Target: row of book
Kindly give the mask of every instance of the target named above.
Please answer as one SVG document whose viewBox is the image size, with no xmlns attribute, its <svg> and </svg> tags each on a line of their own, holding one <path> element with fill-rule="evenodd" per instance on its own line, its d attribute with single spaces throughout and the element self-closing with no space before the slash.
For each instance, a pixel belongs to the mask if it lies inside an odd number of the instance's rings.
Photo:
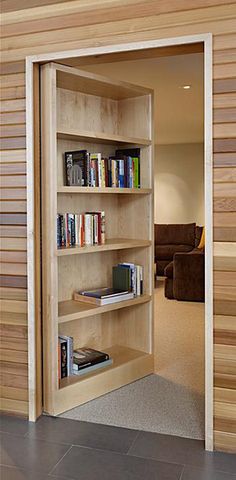
<svg viewBox="0 0 236 480">
<path fill-rule="evenodd" d="M 57 214 L 57 248 L 80 246 L 80 247 L 105 243 L 105 211 L 97 211 L 95 212 L 88 212 L 80 214 L 67 213 L 63 214 Z"/>
<path fill-rule="evenodd" d="M 106 287 L 90 290 L 81 290 L 78 292 L 74 292 L 74 300 L 82 302 L 89 303 L 100 306 L 119 302 L 132 299 L 143 294 L 143 267 L 132 263 L 122 263 L 112 268 L 112 287 Z"/>
<path fill-rule="evenodd" d="M 89 373 L 100 368 L 112 365 L 113 361 L 107 353 L 92 349 L 92 348 L 85 347 L 78 349 L 73 350 L 73 337 L 60 335 L 58 338 L 58 378 L 59 380 L 63 378 L 68 377 L 72 375 L 84 375 Z"/>
<path fill-rule="evenodd" d="M 65 153 L 66 185 L 71 186 L 108 187 L 125 188 L 140 188 L 140 148 L 132 149 L 121 150 L 117 150 L 114 156 L 110 156 L 109 158 L 103 157 L 102 153 L 90 153 L 86 150 L 73 151 Z"/>
</svg>

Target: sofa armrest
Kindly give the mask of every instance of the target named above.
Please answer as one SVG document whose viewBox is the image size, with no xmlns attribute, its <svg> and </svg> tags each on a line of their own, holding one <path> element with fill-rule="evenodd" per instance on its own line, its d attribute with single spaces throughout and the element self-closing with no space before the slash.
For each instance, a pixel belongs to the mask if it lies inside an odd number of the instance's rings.
<svg viewBox="0 0 236 480">
<path fill-rule="evenodd" d="M 204 253 L 200 251 L 193 251 L 189 253 L 177 253 L 174 255 L 173 272 L 173 288 L 174 298 L 178 300 L 193 301 L 204 301 L 205 280 L 204 263 Z"/>
</svg>

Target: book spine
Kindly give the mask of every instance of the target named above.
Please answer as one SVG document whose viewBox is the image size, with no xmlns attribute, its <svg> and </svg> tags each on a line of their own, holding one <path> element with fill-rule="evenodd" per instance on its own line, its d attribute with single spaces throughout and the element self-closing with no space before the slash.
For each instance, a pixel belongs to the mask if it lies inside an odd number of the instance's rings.
<svg viewBox="0 0 236 480">
<path fill-rule="evenodd" d="M 143 295 L 143 268 L 141 265 L 140 270 L 140 295 Z"/>
<path fill-rule="evenodd" d="M 61 378 L 61 345 L 59 337 L 58 339 L 58 380 L 62 379 Z"/>
<path fill-rule="evenodd" d="M 60 344 L 61 350 L 61 378 L 63 378 L 67 377 L 67 341 L 63 340 L 61 340 L 61 346 Z"/>
<path fill-rule="evenodd" d="M 90 214 L 86 214 L 84 215 L 85 219 L 85 245 L 91 245 L 91 216 Z"/>
<path fill-rule="evenodd" d="M 116 167 L 117 161 L 113 159 L 112 160 L 112 187 L 116 187 L 117 186 L 116 179 Z"/>
<path fill-rule="evenodd" d="M 136 292 L 137 296 L 140 296 L 140 267 L 138 264 L 136 267 Z"/>
<path fill-rule="evenodd" d="M 133 157 L 133 164 L 134 174 L 134 178 L 133 185 L 134 183 L 134 188 L 139 188 L 139 158 L 135 157 L 134 159 Z"/>
<path fill-rule="evenodd" d="M 97 217 L 98 215 L 98 244 L 101 244 L 101 212 L 98 212 Z"/>
<path fill-rule="evenodd" d="M 91 154 L 87 153 L 86 158 L 86 174 L 85 185 L 87 186 L 91 186 L 91 177 L 90 160 L 90 155 Z"/>
<path fill-rule="evenodd" d="M 102 165 L 101 156 L 102 155 L 98 154 L 98 186 L 101 187 L 102 187 Z"/>
<path fill-rule="evenodd" d="M 101 244 L 105 244 L 105 212 L 103 211 L 101 211 Z"/>
<path fill-rule="evenodd" d="M 62 246 L 61 231 L 61 218 L 60 214 L 57 214 L 57 248 L 60 248 Z"/>
<path fill-rule="evenodd" d="M 101 159 L 101 186 L 104 187 L 106 186 L 105 179 L 105 159 L 103 159 L 105 158 Z"/>
<path fill-rule="evenodd" d="M 94 214 L 94 244 L 98 244 L 99 243 L 98 240 L 98 214 Z"/>
<path fill-rule="evenodd" d="M 79 246 L 79 215 L 77 214 L 75 214 L 74 224 L 75 228 L 75 245 L 78 246 Z"/>
<path fill-rule="evenodd" d="M 119 160 L 118 161 L 118 184 L 119 188 L 124 188 L 124 161 L 125 160 L 121 159 Z"/>
</svg>

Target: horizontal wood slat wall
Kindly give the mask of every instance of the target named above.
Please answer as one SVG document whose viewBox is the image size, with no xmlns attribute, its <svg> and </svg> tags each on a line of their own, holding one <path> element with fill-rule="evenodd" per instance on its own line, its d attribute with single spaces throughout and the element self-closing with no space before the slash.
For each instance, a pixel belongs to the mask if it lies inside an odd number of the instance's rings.
<svg viewBox="0 0 236 480">
<path fill-rule="evenodd" d="M 0 293 L 3 312 L 1 319 L 0 331 L 3 351 L 1 385 L 2 402 L 1 407 L 12 412 L 27 414 L 27 362 L 26 349 L 27 327 L 26 288 L 26 221 L 25 88 L 25 56 L 87 47 L 213 32 L 213 81 L 214 97 L 213 101 L 214 169 L 214 314 L 215 330 L 214 335 L 215 350 L 214 354 L 215 368 L 215 448 L 236 451 L 235 410 L 236 373 L 235 369 L 236 319 L 235 281 L 236 277 L 236 125 L 236 5 L 234 1 L 222 0 L 149 0 L 145 2 L 138 0 L 76 0 L 72 1 L 38 0 L 3 0 L 2 56 L 1 73 L 1 160 L 1 260 L 2 264 Z"/>
</svg>

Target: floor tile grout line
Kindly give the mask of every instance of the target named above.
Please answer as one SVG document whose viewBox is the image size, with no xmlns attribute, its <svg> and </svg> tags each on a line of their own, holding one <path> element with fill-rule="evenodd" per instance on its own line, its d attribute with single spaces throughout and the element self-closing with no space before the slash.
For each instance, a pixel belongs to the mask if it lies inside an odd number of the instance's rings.
<svg viewBox="0 0 236 480">
<path fill-rule="evenodd" d="M 47 474 L 47 475 L 51 475 L 55 469 L 65 457 L 70 451 L 72 449 L 73 445 L 70 445 L 69 449 L 65 452 L 65 453 L 60 459 Z"/>
<path fill-rule="evenodd" d="M 183 466 L 179 480 L 182 480 L 183 479 L 183 475 L 185 470 L 186 465 L 184 464 Z"/>
<path fill-rule="evenodd" d="M 130 452 L 132 448 L 139 436 L 141 432 L 139 431 L 138 431 L 129 448 L 127 452 L 126 451 L 126 455 L 129 455 L 129 451 Z"/>
</svg>

